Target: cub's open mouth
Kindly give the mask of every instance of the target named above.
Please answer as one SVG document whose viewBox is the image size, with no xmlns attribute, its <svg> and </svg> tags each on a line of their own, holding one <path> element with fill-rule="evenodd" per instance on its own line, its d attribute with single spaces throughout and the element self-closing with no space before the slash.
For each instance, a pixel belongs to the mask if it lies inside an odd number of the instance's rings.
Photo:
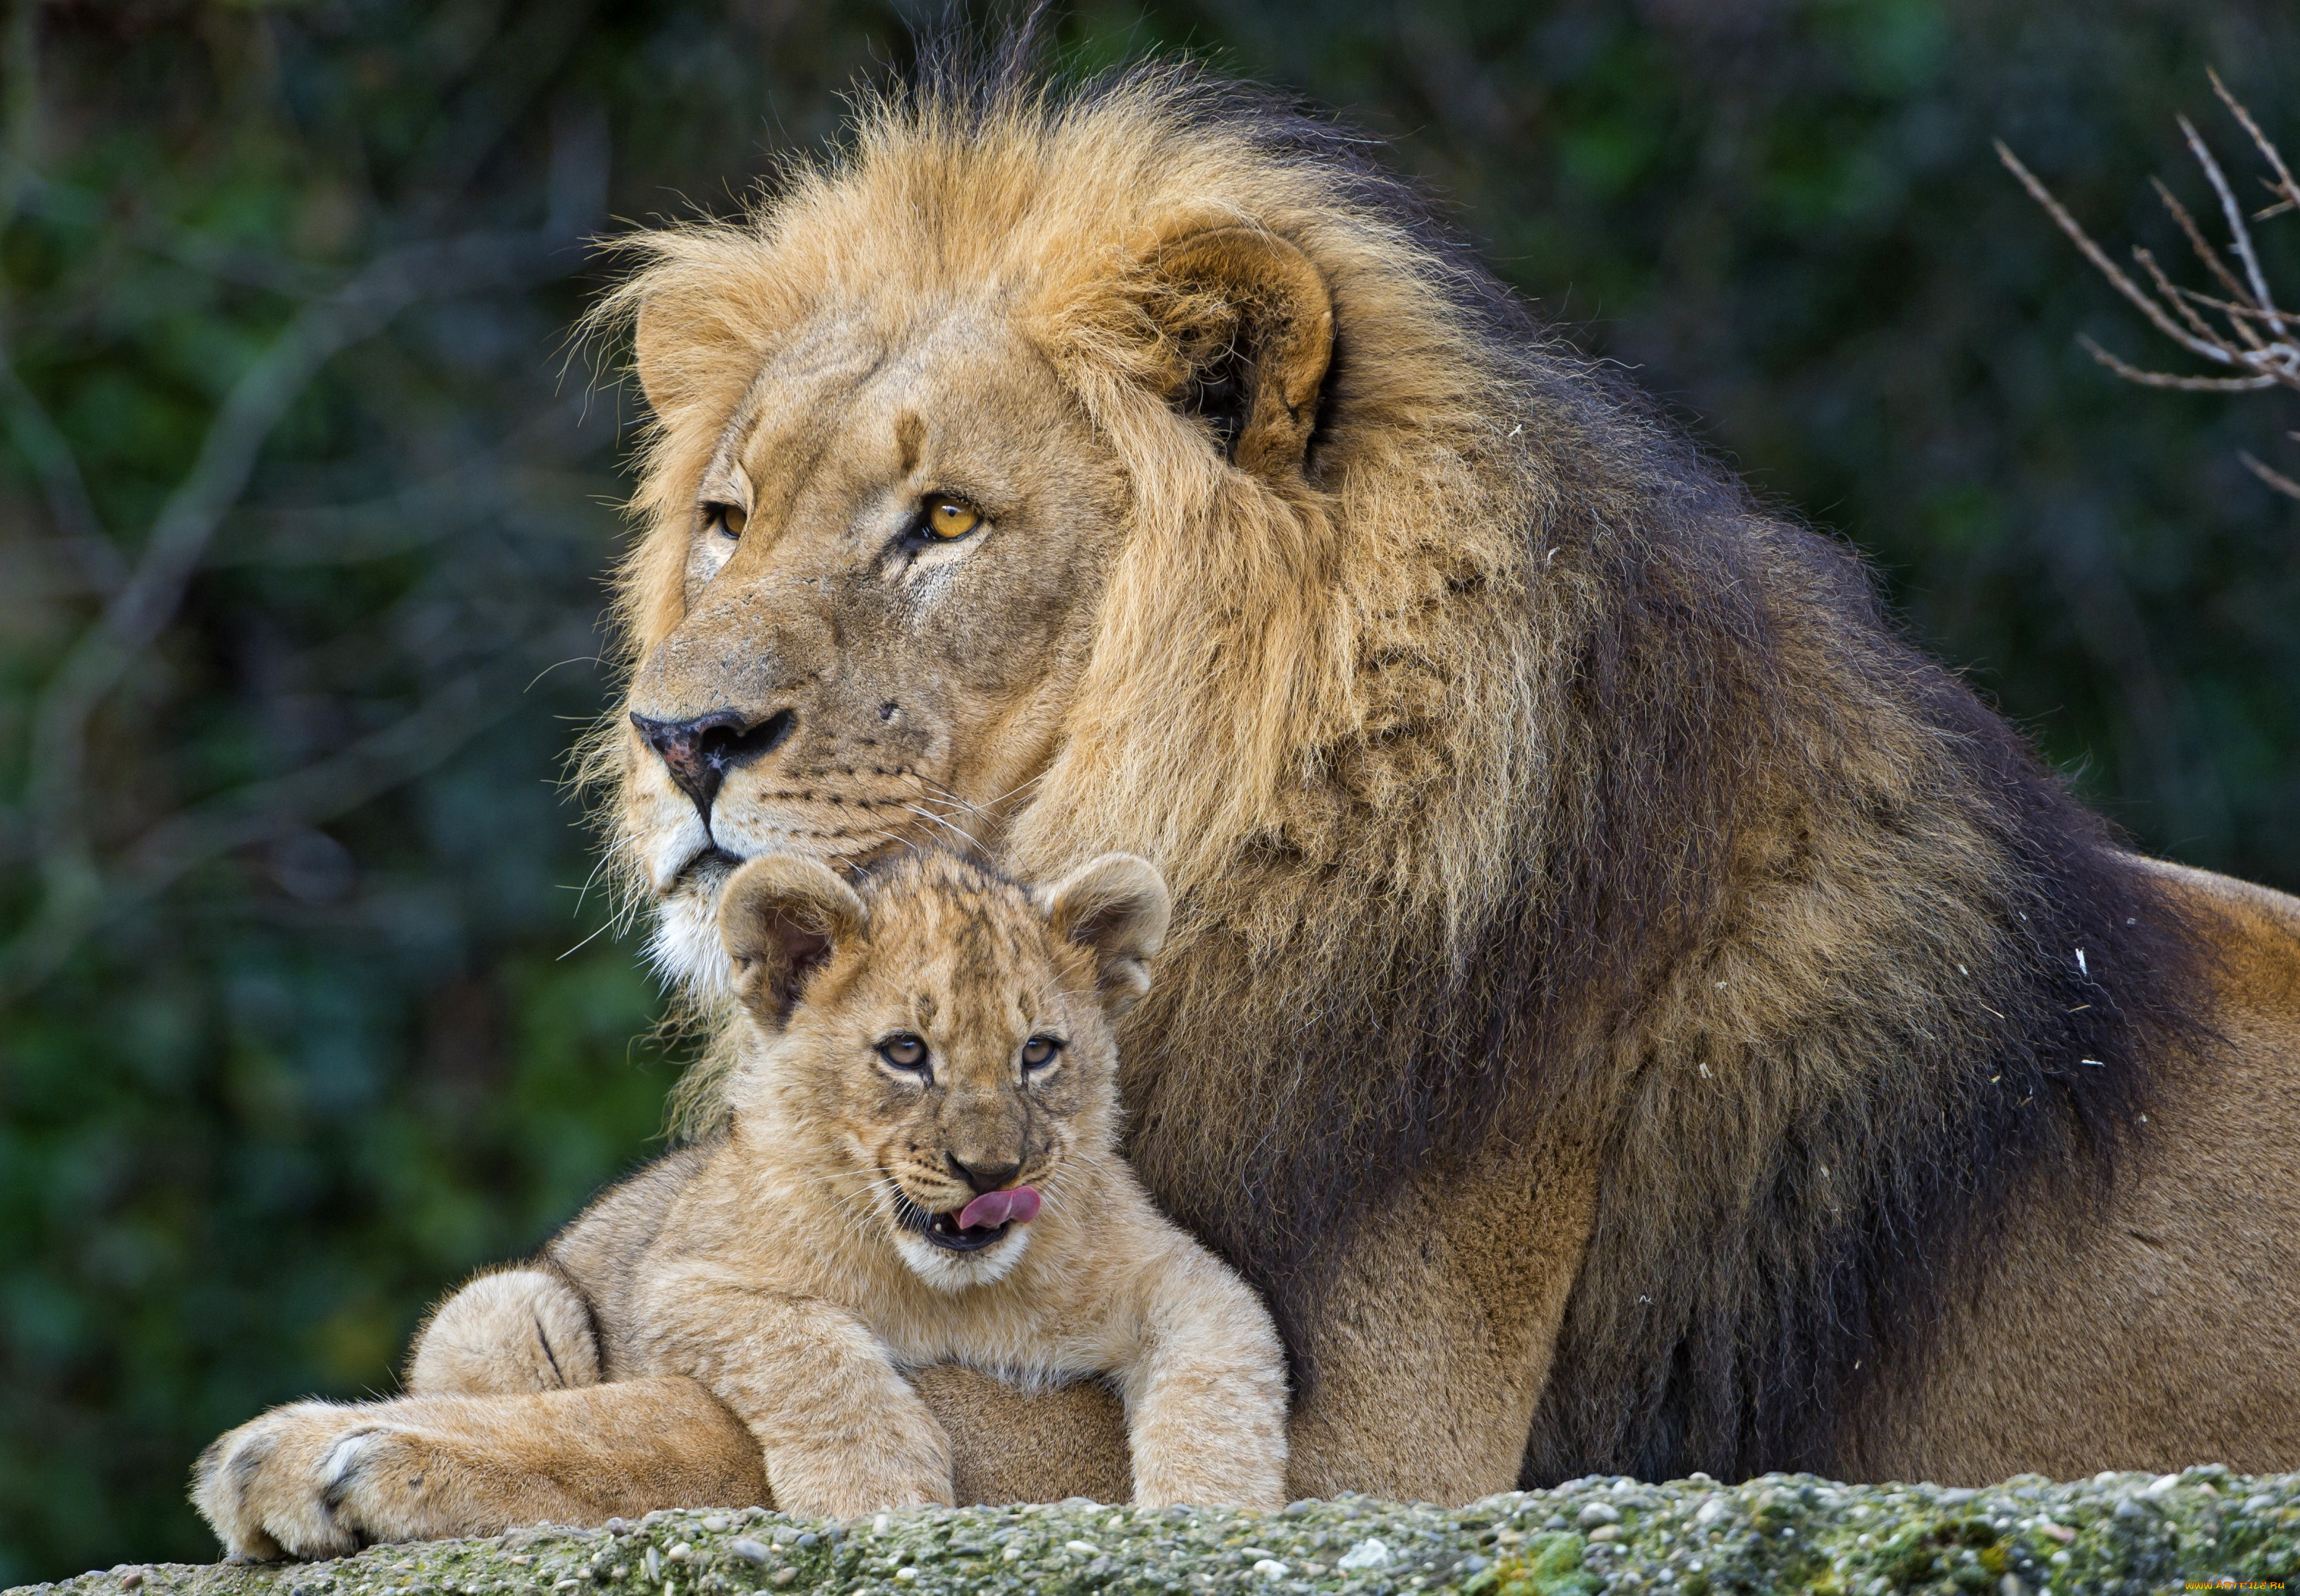
<svg viewBox="0 0 2300 1596">
<path fill-rule="evenodd" d="M 987 1248 L 1002 1239 L 1015 1225 L 1029 1223 L 1038 1213 L 1041 1201 L 1036 1190 L 1026 1186 L 979 1195 L 959 1211 L 929 1212 L 898 1190 L 894 1197 L 899 1223 L 922 1235 L 931 1244 L 952 1251 L 969 1252 Z"/>
<path fill-rule="evenodd" d="M 956 1213 L 945 1212 L 932 1215 L 924 1234 L 929 1243 L 946 1250 L 963 1252 L 980 1250 L 1002 1239 L 1012 1226 L 1012 1220 L 994 1226 L 960 1226 Z"/>
</svg>

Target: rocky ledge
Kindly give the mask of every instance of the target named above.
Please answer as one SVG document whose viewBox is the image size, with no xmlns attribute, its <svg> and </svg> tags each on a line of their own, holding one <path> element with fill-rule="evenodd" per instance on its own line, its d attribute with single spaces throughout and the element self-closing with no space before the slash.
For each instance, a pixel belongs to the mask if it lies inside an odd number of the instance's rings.
<svg viewBox="0 0 2300 1596">
<path fill-rule="evenodd" d="M 337 1562 L 121 1566 L 11 1596 L 733 1596 L 744 1592 L 905 1596 L 979 1592 L 1374 1596 L 1586 1596 L 1644 1591 L 1676 1596 L 1788 1592 L 1864 1596 L 1905 1592 L 2029 1596 L 2223 1589 L 2277 1591 L 2300 1579 L 2300 1475 L 2252 1478 L 2204 1467 L 2178 1475 L 2107 1474 L 2071 1484 L 2024 1476 L 1983 1491 L 1920 1486 L 1853 1487 L 1801 1475 L 1771 1475 L 1729 1487 L 1700 1476 L 1663 1485 L 1600 1477 L 1448 1509 L 1352 1498 L 1296 1503 L 1276 1514 L 1112 1508 L 1078 1500 L 1046 1506 L 895 1512 L 846 1522 L 799 1520 L 756 1509 L 662 1512 L 593 1530 L 542 1525 L 495 1538 L 375 1548 Z"/>
</svg>

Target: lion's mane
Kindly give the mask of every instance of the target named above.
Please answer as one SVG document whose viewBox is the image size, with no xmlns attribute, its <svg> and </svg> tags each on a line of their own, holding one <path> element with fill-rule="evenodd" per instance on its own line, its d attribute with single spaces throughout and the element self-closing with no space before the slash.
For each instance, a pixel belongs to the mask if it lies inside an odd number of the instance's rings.
<svg viewBox="0 0 2300 1596">
<path fill-rule="evenodd" d="M 1262 94 L 1168 64 L 1057 87 L 954 58 L 929 62 L 913 87 L 866 99 L 839 154 L 791 167 L 745 219 L 636 234 L 640 262 L 605 314 L 647 310 L 656 415 L 638 511 L 649 525 L 685 524 L 693 481 L 778 329 L 824 303 L 891 293 L 995 299 L 1054 363 L 1131 475 L 1135 518 L 1058 756 L 998 846 L 1027 873 L 1121 848 L 1158 860 L 1177 888 L 1178 925 L 1155 990 L 1127 1027 L 1129 1154 L 1165 1205 L 1263 1288 L 1288 1325 L 1322 1291 L 1330 1248 L 1417 1171 L 1434 1176 L 1540 1115 L 1603 1150 L 1601 1205 L 1526 1460 L 1529 1483 L 1611 1468 L 1650 1477 L 1828 1465 L 1835 1430 L 1884 1350 L 1904 1346 L 2021 1193 L 2106 1177 L 2126 1124 L 2146 1105 L 2150 1047 L 2196 1034 L 2201 960 L 2175 909 L 1993 711 L 1901 638 L 1848 548 L 1771 515 L 1632 392 L 1564 347 L 1348 132 Z M 1150 262 L 1161 239 L 1235 223 L 1278 233 L 1304 252 L 1330 286 L 1337 337 L 1302 486 L 1267 483 L 1149 423 L 1190 361 Z M 637 651 L 678 621 L 678 540 L 654 537 L 627 568 L 621 614 Z"/>
</svg>

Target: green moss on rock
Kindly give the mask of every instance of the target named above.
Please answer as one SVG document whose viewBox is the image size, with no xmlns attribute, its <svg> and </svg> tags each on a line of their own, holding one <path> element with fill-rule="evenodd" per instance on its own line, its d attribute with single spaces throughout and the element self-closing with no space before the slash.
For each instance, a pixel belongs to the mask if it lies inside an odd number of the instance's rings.
<svg viewBox="0 0 2300 1596">
<path fill-rule="evenodd" d="M 1276 1514 L 1117 1508 L 1077 1500 L 1050 1506 L 904 1511 L 841 1523 L 796 1519 L 756 1509 L 663 1512 L 594 1530 L 539 1526 L 496 1538 L 373 1548 L 354 1558 L 312 1563 L 123 1566 L 9 1596 L 735 1596 L 750 1592 L 842 1596 L 954 1596 L 958 1592 L 1138 1596 L 1425 1596 L 1450 1591 L 1467 1596 L 1738 1596 L 1756 1592 L 1809 1592 L 1815 1596 L 2064 1596 L 2221 1588 L 2273 1590 L 2300 1582 L 2300 1475 L 2254 1479 L 2205 1467 L 2178 1475 L 2107 1474 L 2071 1484 L 2028 1475 L 1981 1491 L 1907 1485 L 1849 1486 L 1804 1475 L 1769 1475 L 1730 1488 L 1700 1477 L 1661 1485 L 1601 1477 L 1449 1509 L 1353 1497 L 1296 1503 Z"/>
</svg>

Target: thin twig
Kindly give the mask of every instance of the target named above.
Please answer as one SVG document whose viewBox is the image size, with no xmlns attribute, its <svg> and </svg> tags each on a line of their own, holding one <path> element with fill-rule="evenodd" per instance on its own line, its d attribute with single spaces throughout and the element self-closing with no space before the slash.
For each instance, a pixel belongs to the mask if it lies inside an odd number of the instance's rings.
<svg viewBox="0 0 2300 1596">
<path fill-rule="evenodd" d="M 2271 469 L 2246 452 L 2239 452 L 2239 460 L 2271 488 L 2296 500 L 2300 500 L 2300 483 Z"/>
<path fill-rule="evenodd" d="M 2143 247 L 2136 247 L 2133 252 L 2134 258 L 2146 270 L 2157 292 L 2176 315 L 2200 337 L 2211 340 L 2218 340 L 2221 335 L 2193 310 L 2188 297 L 2174 285 L 2158 264 L 2153 252 Z M 2239 329 L 2247 341 L 2248 347 L 2255 349 L 2261 346 L 2261 340 L 2246 329 Z"/>
<path fill-rule="evenodd" d="M 2253 301 L 2263 308 L 2275 308 L 2246 226 L 2243 213 L 2219 164 L 2189 121 L 2184 115 L 2176 119 L 2194 154 L 2221 203 L 2224 217 L 2231 233 L 2231 246 L 2244 264 L 2251 285 Z"/>
<path fill-rule="evenodd" d="M 2235 302 L 2258 307 L 2206 241 L 2188 210 L 2160 179 L 2151 177 L 2151 181 L 2161 201 L 2187 237 L 2196 256 L 2204 263 Z M 2169 300 L 2177 300 L 2177 292 L 2154 265 L 2153 254 L 2136 247 L 2135 257 L 2146 256 L 2149 269 L 2159 290 Z M 2238 328 L 2251 347 L 2259 347 L 2259 341 L 2247 329 Z M 2209 328 L 2202 329 L 2207 337 L 2218 337 Z"/>
<path fill-rule="evenodd" d="M 2233 353 L 2196 337 L 2179 324 L 2155 301 L 2140 290 L 2001 140 L 1995 145 L 2001 160 L 2097 270 L 2162 332 L 2201 357 L 2230 364 L 2236 358 Z"/>
<path fill-rule="evenodd" d="M 2172 292 L 2185 301 L 2213 309 L 2230 318 L 2259 321 L 2278 328 L 2300 328 L 2300 313 L 2276 310 L 2264 310 L 2256 306 L 2219 299 L 2194 289 L 2174 286 Z"/>
<path fill-rule="evenodd" d="M 2197 392 L 2245 392 L 2258 391 L 2279 386 L 2279 378 L 2272 373 L 2244 378 L 2204 378 L 2157 372 L 2134 367 L 2113 354 L 2086 335 L 2079 335 L 2079 342 L 2096 360 L 2125 379 L 2150 387 Z"/>
<path fill-rule="evenodd" d="M 2251 138 L 2258 151 L 2270 164 L 2276 176 L 2270 188 L 2283 196 L 2281 208 L 2300 206 L 2300 184 L 2296 184 L 2277 146 L 2265 135 L 2246 109 L 2226 87 L 2214 69 L 2207 68 L 2207 75 L 2217 96 Z"/>
<path fill-rule="evenodd" d="M 2123 379 L 2154 388 L 2196 392 L 2254 392 L 2279 386 L 2300 389 L 2300 315 L 2282 311 L 2274 300 L 2241 207 L 2225 172 L 2193 123 L 2183 115 L 2177 121 L 2188 148 L 2214 191 L 2243 276 L 2230 270 L 2186 206 L 2162 180 L 2152 179 L 2155 193 L 2196 255 L 2226 295 L 2225 299 L 2174 284 L 2145 247 L 2132 253 L 2156 294 L 2146 295 L 2000 140 L 1996 145 L 2000 159 L 2097 270 L 2155 327 L 2185 350 L 2219 365 L 2246 370 L 2249 375 L 2209 377 L 2148 370 L 2112 353 L 2088 337 L 2079 337 L 2080 345 L 2102 365 Z M 2262 181 L 2278 201 L 2250 218 L 2258 221 L 2300 207 L 2300 188 L 2280 152 L 2216 73 L 2211 73 L 2212 89 L 2271 169 L 2272 178 Z M 2270 488 L 2300 500 L 2300 484 L 2245 453 L 2243 462 Z M 2224 333 L 2205 319 L 2204 312 L 2215 312 L 2228 323 Z"/>
</svg>

